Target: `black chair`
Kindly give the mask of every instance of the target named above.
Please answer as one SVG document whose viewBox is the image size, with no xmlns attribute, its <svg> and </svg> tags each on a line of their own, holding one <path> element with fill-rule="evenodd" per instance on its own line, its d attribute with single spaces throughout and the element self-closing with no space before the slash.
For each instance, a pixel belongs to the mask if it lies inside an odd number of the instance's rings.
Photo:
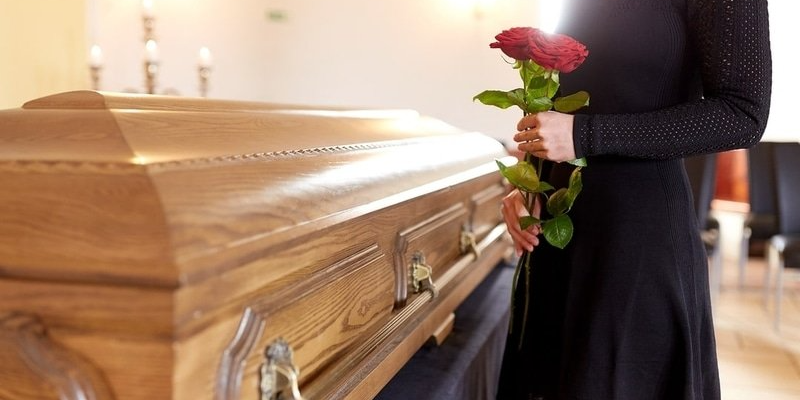
<svg viewBox="0 0 800 400">
<path fill-rule="evenodd" d="M 774 169 L 776 181 L 778 233 L 770 239 L 768 246 L 768 263 L 767 274 L 771 274 L 772 269 L 776 271 L 775 286 L 775 313 L 774 324 L 775 330 L 779 330 L 780 325 L 784 275 L 789 269 L 793 269 L 795 274 L 800 271 L 800 143 L 774 143 Z"/>
<path fill-rule="evenodd" d="M 717 162 L 717 153 L 688 157 L 684 159 L 684 164 L 693 194 L 695 210 L 702 240 L 710 260 L 710 272 L 709 281 L 712 301 L 716 300 L 720 291 L 722 275 L 722 257 L 720 249 L 720 228 L 718 220 L 710 215 L 711 205 L 714 195 L 716 184 Z"/>
<path fill-rule="evenodd" d="M 739 263 L 739 287 L 743 289 L 745 280 L 747 262 L 751 256 L 764 256 L 767 243 L 773 235 L 778 234 L 776 211 L 775 176 L 773 168 L 774 163 L 773 150 L 773 142 L 761 142 L 746 151 L 748 170 L 748 189 L 750 210 L 746 216 L 743 224 Z"/>
</svg>

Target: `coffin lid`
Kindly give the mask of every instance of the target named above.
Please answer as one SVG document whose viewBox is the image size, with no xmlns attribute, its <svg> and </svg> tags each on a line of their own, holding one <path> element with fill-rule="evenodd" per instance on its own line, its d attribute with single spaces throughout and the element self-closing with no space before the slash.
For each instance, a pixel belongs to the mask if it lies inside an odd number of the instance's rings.
<svg viewBox="0 0 800 400">
<path fill-rule="evenodd" d="M 494 159 L 507 156 L 499 142 L 482 134 L 463 131 L 410 110 L 378 110 L 308 107 L 252 102 L 216 100 L 76 90 L 26 102 L 21 108 L 0 111 L 0 231 L 0 274 L 31 279 L 49 279 L 168 286 L 178 286 L 234 267 L 255 257 L 262 257 L 269 249 L 342 222 L 496 171 Z"/>
</svg>

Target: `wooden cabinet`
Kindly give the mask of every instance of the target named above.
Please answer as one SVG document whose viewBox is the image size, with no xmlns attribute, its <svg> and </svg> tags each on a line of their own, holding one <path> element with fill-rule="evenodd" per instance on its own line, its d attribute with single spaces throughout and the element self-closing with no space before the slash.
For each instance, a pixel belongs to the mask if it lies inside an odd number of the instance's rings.
<svg viewBox="0 0 800 400">
<path fill-rule="evenodd" d="M 725 152 L 719 154 L 717 165 L 717 171 L 715 197 L 717 199 L 740 203 L 748 203 L 749 198 L 748 189 L 747 150 L 733 150 Z"/>
<path fill-rule="evenodd" d="M 293 385 L 305 399 L 372 398 L 508 251 L 498 206 L 505 189 L 493 159 L 508 157 L 501 145 L 485 135 L 463 131 L 408 110 L 354 110 L 79 91 L 32 100 L 20 108 L 0 111 L 0 300 L 0 399 L 252 399 L 289 397 Z"/>
</svg>

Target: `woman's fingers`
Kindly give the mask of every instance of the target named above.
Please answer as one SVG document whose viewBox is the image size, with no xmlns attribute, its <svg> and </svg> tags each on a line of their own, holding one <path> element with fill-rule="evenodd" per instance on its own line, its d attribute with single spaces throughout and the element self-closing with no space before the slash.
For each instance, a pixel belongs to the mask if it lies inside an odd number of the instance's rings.
<svg viewBox="0 0 800 400">
<path fill-rule="evenodd" d="M 535 113 L 533 114 L 528 114 L 522 117 L 518 122 L 517 126 L 517 130 L 521 132 L 529 130 L 538 126 L 538 119 L 539 113 Z"/>
<path fill-rule="evenodd" d="M 515 250 L 519 255 L 524 250 L 533 251 L 533 248 L 539 244 L 539 240 L 537 236 L 540 228 L 536 225 L 532 226 L 525 230 L 520 228 L 519 218 L 529 215 L 524 205 L 524 200 L 521 194 L 518 190 L 514 190 L 503 199 L 501 211 L 509 233 L 514 241 Z"/>
<path fill-rule="evenodd" d="M 518 150 L 530 153 L 538 157 L 557 162 L 568 161 L 576 158 L 572 136 L 572 131 L 574 120 L 573 115 L 556 112 L 543 112 L 524 116 L 517 124 L 518 131 L 514 136 L 514 141 L 518 143 Z"/>
</svg>

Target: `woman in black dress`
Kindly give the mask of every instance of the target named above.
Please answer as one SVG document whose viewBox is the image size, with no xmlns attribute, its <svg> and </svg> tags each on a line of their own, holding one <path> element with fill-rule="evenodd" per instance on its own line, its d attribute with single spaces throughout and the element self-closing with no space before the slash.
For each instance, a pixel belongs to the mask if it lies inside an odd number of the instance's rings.
<svg viewBox="0 0 800 400">
<path fill-rule="evenodd" d="M 572 167 L 563 161 L 586 156 L 589 166 L 583 169 L 583 190 L 569 213 L 575 225 L 573 239 L 563 251 L 537 239 L 538 227 L 520 232 L 517 217 L 526 213 L 516 190 L 504 200 L 503 212 L 518 251 L 532 251 L 529 308 L 524 339 L 517 328 L 508 337 L 497 399 L 594 400 L 639 400 L 720 399 L 720 393 L 708 280 L 708 264 L 694 212 L 691 190 L 682 164 L 682 157 L 754 146 L 760 139 L 767 121 L 771 86 L 771 63 L 766 0 L 567 0 L 559 30 L 585 44 L 590 52 L 582 67 L 560 79 L 564 94 L 586 89 L 591 95 L 591 104 L 574 116 L 552 112 L 529 115 L 520 120 L 515 137 L 519 149 L 545 159 L 544 177 L 556 187 L 565 187 Z M 521 303 L 525 285 L 517 285 L 514 298 Z M 520 321 L 522 307 L 515 307 L 514 319 Z"/>
</svg>

